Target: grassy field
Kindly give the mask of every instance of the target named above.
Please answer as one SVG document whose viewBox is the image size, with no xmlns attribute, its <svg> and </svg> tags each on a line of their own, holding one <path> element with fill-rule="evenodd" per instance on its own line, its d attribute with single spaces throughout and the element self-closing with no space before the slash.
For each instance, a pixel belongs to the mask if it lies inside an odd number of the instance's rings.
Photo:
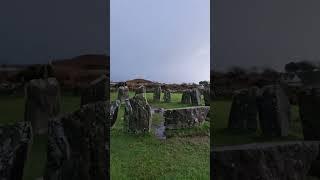
<svg viewBox="0 0 320 180">
<path fill-rule="evenodd" d="M 37 178 L 42 176 L 43 174 L 46 163 L 46 158 L 47 136 L 34 136 L 33 143 L 30 152 L 29 157 L 26 164 L 24 176 L 24 180 L 34 180 Z M 24 103 L 25 101 L 23 96 L 1 96 L 0 107 L 0 125 L 14 123 L 19 121 L 23 121 L 24 117 Z M 80 104 L 80 97 L 73 96 L 69 95 L 63 95 L 62 98 L 62 112 L 71 112 L 79 108 Z"/>
<path fill-rule="evenodd" d="M 187 131 L 181 131 L 173 135 L 173 137 L 163 140 L 157 139 L 153 133 L 146 135 L 130 135 L 123 132 L 123 118 L 124 108 L 122 106 L 119 112 L 117 121 L 111 131 L 111 155 L 111 179 L 194 179 L 209 179 L 210 171 L 209 152 L 210 154 L 209 131 L 209 123 L 205 124 L 201 127 L 192 129 Z M 154 107 L 170 108 L 185 107 L 186 105 L 180 104 L 181 94 L 172 94 L 172 103 L 152 103 L 152 93 L 147 93 L 148 102 Z M 154 125 L 159 123 L 164 120 L 158 115 L 154 115 L 153 119 Z M 112 93 L 111 98 L 112 100 L 116 99 L 116 93 Z M 133 96 L 132 92 L 129 96 Z"/>
<path fill-rule="evenodd" d="M 261 132 L 259 129 L 257 132 L 235 131 L 231 131 L 227 129 L 229 114 L 231 106 L 231 100 L 217 100 L 213 102 L 213 107 L 214 111 L 212 119 L 213 123 L 213 143 L 215 146 L 228 145 L 241 144 L 257 142 L 274 141 L 302 140 L 303 139 L 302 130 L 301 124 L 299 116 L 299 111 L 297 106 L 291 106 L 292 116 L 290 127 L 289 136 L 281 138 L 265 138 L 261 136 Z"/>
</svg>

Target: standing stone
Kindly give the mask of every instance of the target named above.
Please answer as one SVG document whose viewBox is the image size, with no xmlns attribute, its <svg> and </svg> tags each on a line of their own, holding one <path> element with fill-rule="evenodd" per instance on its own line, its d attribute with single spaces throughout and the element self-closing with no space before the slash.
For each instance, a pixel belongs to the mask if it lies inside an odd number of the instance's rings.
<svg viewBox="0 0 320 180">
<path fill-rule="evenodd" d="M 47 154 L 47 163 L 46 172 L 44 178 L 46 180 L 83 180 L 104 179 L 108 179 L 109 175 L 109 129 L 110 125 L 108 121 L 109 119 L 109 102 L 99 102 L 94 104 L 89 104 L 82 106 L 80 110 L 78 110 L 73 113 L 65 115 L 49 121 L 48 151 Z"/>
<path fill-rule="evenodd" d="M 201 104 L 201 95 L 199 89 L 195 88 L 194 88 L 191 93 L 191 102 L 193 106 L 200 106 Z"/>
<path fill-rule="evenodd" d="M 320 120 L 319 122 L 320 116 L 319 110 L 320 104 L 320 88 L 316 87 L 311 87 L 307 88 L 303 88 L 299 94 L 299 102 L 300 118 L 302 123 L 304 140 L 307 140 L 320 141 Z M 310 174 L 315 176 L 320 177 L 320 171 L 319 173 L 320 165 L 320 152 L 319 154 L 316 161 L 314 161 L 313 165 L 310 171 Z"/>
<path fill-rule="evenodd" d="M 118 111 L 121 104 L 122 103 L 118 100 L 115 100 L 117 101 L 113 101 L 111 104 L 110 111 L 110 117 L 111 127 L 114 125 L 117 119 L 118 115 Z"/>
<path fill-rule="evenodd" d="M 129 88 L 126 86 L 120 86 L 118 90 L 118 101 L 119 99 L 122 103 L 123 102 L 128 99 L 129 99 Z"/>
<path fill-rule="evenodd" d="M 256 94 L 253 88 L 249 89 L 244 89 L 236 91 L 234 96 L 233 97 L 229 118 L 229 121 L 228 128 L 233 129 L 246 129 L 255 131 L 257 128 L 257 116 L 258 112 L 256 100 Z"/>
<path fill-rule="evenodd" d="M 54 78 L 49 78 L 47 79 L 35 79 L 30 81 L 26 86 L 26 97 L 25 112 L 24 116 L 26 121 L 30 121 L 32 126 L 33 132 L 35 135 L 42 134 L 46 134 L 48 127 L 48 120 L 59 115 L 60 111 L 60 89 L 58 81 Z"/>
<path fill-rule="evenodd" d="M 166 90 L 164 91 L 164 95 L 163 99 L 165 103 L 170 103 L 171 101 L 171 91 L 170 90 Z"/>
<path fill-rule="evenodd" d="M 94 103 L 100 101 L 106 101 L 107 99 L 107 76 L 104 75 L 102 76 L 89 84 L 89 85 L 84 91 L 82 94 L 81 99 L 81 106 L 87 104 Z"/>
<path fill-rule="evenodd" d="M 152 119 L 151 114 L 151 108 L 146 99 L 141 96 L 136 96 L 132 98 L 128 100 L 127 99 L 125 104 L 124 125 L 124 130 L 128 132 L 137 133 L 141 133 L 150 132 Z"/>
<path fill-rule="evenodd" d="M 183 92 L 181 100 L 181 103 L 184 104 L 191 104 L 191 90 L 186 90 L 184 91 Z"/>
<path fill-rule="evenodd" d="M 304 138 L 306 140 L 320 140 L 320 114 L 319 110 L 320 104 L 320 88 L 306 88 L 301 91 L 301 92 L 299 96 L 300 116 L 302 123 Z"/>
<path fill-rule="evenodd" d="M 166 126 L 166 129 L 172 129 L 189 128 L 194 127 L 200 125 L 206 120 L 210 107 L 206 106 L 198 106 L 196 107 L 179 108 L 173 109 L 169 109 L 165 110 L 164 115 L 165 121 L 164 125 Z"/>
<path fill-rule="evenodd" d="M 146 90 L 145 86 L 142 85 L 136 89 L 135 95 L 137 96 L 141 96 L 145 98 L 146 98 Z"/>
<path fill-rule="evenodd" d="M 211 99 L 210 92 L 210 88 L 207 87 L 203 89 L 203 94 L 205 105 L 206 106 L 210 106 Z"/>
<path fill-rule="evenodd" d="M 261 129 L 263 134 L 267 136 L 287 136 L 289 130 L 290 108 L 290 104 L 287 96 L 284 91 L 280 85 L 271 85 L 269 86 L 265 86 L 262 91 L 262 96 L 258 98 L 259 116 Z"/>
<path fill-rule="evenodd" d="M 160 102 L 161 96 L 161 86 L 160 85 L 156 87 L 155 86 L 153 97 L 153 101 L 156 102 Z"/>
<path fill-rule="evenodd" d="M 27 157 L 32 141 L 32 130 L 30 122 L 20 122 L 13 125 L 0 126 L 0 180 L 18 180 L 23 179 L 23 175 L 25 164 Z"/>
</svg>

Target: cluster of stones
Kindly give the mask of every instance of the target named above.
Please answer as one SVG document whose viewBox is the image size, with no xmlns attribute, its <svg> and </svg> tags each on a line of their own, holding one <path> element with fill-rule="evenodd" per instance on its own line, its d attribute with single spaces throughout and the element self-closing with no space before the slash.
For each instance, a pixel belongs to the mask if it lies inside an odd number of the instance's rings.
<svg viewBox="0 0 320 180">
<path fill-rule="evenodd" d="M 200 106 L 201 104 L 201 94 L 199 89 L 197 88 L 195 88 L 191 90 L 190 89 L 183 91 L 181 101 L 182 104 L 190 104 L 194 106 Z"/>
<path fill-rule="evenodd" d="M 191 92 L 193 91 L 189 90 L 185 90 L 184 92 L 183 90 L 181 101 L 182 104 L 191 104 Z"/>
<path fill-rule="evenodd" d="M 110 104 L 106 101 L 107 93 L 106 88 L 107 80 L 106 76 L 102 76 L 102 77 L 92 82 L 87 88 L 82 97 L 80 109 L 72 113 L 58 116 L 58 117 L 50 119 L 48 127 L 48 145 L 46 173 L 44 179 L 48 180 L 69 179 L 78 179 L 82 180 L 97 179 L 107 179 L 109 175 L 109 155 L 109 134 L 110 120 L 112 123 L 112 118 L 110 118 Z"/>
<path fill-rule="evenodd" d="M 13 125 L 8 125 L 0 126 L 0 175 L 1 179 L 13 180 L 17 179 L 23 179 L 23 175 L 25 164 L 32 140 L 32 128 L 30 122 L 20 122 Z"/>
<path fill-rule="evenodd" d="M 263 134 L 267 136 L 288 136 L 290 113 L 290 104 L 288 98 L 280 85 L 271 85 L 263 87 L 260 91 L 260 89 L 254 87 L 249 89 L 245 89 L 237 91 L 234 95 L 229 117 L 229 123 L 228 127 L 232 129 L 247 129 L 255 131 L 257 128 L 257 115 L 259 115 L 260 126 Z"/>
</svg>

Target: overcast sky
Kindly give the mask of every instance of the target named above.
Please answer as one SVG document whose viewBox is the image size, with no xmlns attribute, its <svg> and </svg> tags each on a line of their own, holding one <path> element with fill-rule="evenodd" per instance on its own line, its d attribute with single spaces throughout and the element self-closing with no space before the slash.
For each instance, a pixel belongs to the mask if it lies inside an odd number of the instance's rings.
<svg viewBox="0 0 320 180">
<path fill-rule="evenodd" d="M 52 1 L 34 0 L 20 1 L 22 0 L 6 0 L 0 2 L 0 20 L 1 24 L 0 33 L 0 64 L 5 63 L 47 63 L 50 58 L 67 58 L 85 54 L 108 54 L 109 34 L 108 27 L 109 23 L 107 1 L 103 0 L 56 0 Z"/>
<path fill-rule="evenodd" d="M 239 65 L 244 67 L 255 66 L 267 66 L 282 70 L 284 66 L 290 59 L 295 61 L 303 59 L 319 60 L 320 52 L 320 13 L 319 9 L 320 5 L 320 0 L 265 0 L 261 1 L 253 0 L 215 0 L 213 11 L 214 33 L 213 38 L 215 42 L 213 46 L 214 50 L 212 64 L 211 68 L 219 70 L 224 69 L 234 65 Z"/>
<path fill-rule="evenodd" d="M 136 78 L 143 78 L 155 81 L 164 82 L 198 82 L 202 80 L 209 80 L 210 70 L 210 0 L 111 0 L 111 80 L 118 81 L 126 80 Z"/>
</svg>

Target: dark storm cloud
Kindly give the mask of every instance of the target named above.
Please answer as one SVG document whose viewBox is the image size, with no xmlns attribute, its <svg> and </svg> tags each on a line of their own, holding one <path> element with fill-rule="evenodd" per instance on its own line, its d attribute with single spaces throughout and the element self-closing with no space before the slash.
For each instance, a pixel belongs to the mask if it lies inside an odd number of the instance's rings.
<svg viewBox="0 0 320 180">
<path fill-rule="evenodd" d="M 320 13 L 319 9 L 320 5 L 320 1 L 316 0 L 310 0 L 306 1 L 300 0 L 265 0 L 261 1 L 251 0 L 216 0 L 212 9 L 214 17 L 213 18 L 214 45 L 213 62 L 211 62 L 211 68 L 216 69 L 224 69 L 234 65 L 240 65 L 245 67 L 252 66 L 269 66 L 282 71 L 284 64 L 290 61 L 289 57 L 295 57 L 294 60 L 305 59 L 313 59 L 320 56 L 320 22 Z"/>
<path fill-rule="evenodd" d="M 104 54 L 109 53 L 108 49 L 109 39 L 109 22 L 107 1 L 95 0 L 57 0 L 53 1 L 33 0 L 24 1 L 10 0 L 0 2 L 0 20 L 1 24 L 0 33 L 0 63 L 46 63 L 51 58 L 67 58 L 83 54 L 92 53 Z"/>
</svg>

